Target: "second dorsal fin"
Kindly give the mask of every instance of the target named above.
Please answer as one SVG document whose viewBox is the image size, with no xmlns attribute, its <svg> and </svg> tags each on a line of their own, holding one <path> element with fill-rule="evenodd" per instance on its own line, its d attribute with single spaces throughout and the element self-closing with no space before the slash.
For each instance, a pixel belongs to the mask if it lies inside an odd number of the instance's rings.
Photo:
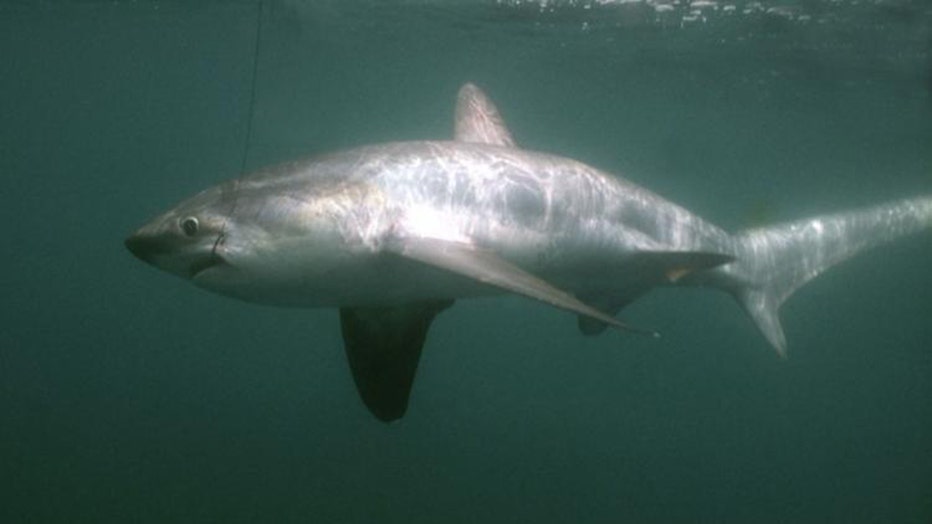
<svg viewBox="0 0 932 524">
<path fill-rule="evenodd" d="M 457 99 L 455 114 L 455 129 L 454 138 L 458 141 L 513 147 L 515 143 L 496 107 L 480 88 L 471 83 L 466 83 L 460 88 Z"/>
</svg>

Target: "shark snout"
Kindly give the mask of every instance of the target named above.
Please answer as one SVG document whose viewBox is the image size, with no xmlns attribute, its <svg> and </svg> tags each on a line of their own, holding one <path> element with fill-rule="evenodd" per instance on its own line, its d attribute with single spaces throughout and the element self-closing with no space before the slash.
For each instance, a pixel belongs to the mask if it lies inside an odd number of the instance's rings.
<svg viewBox="0 0 932 524">
<path fill-rule="evenodd" d="M 187 241 L 169 233 L 161 232 L 152 232 L 148 227 L 143 227 L 125 239 L 124 244 L 133 255 L 142 261 L 166 271 L 188 278 L 193 278 L 208 269 L 222 265 L 227 263 L 217 251 L 217 244 L 219 240 L 208 243 Z"/>
<path fill-rule="evenodd" d="M 124 240 L 125 247 L 136 257 L 148 263 L 153 263 L 154 259 L 158 254 L 166 252 L 166 246 L 156 238 L 151 236 L 134 233 Z"/>
</svg>

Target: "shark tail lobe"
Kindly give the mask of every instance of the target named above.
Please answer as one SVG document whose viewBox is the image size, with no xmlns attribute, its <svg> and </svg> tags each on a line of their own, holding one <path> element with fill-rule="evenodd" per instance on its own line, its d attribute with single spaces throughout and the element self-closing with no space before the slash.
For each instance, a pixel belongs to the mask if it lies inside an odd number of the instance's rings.
<svg viewBox="0 0 932 524">
<path fill-rule="evenodd" d="M 743 307 L 769 342 L 782 357 L 786 355 L 786 340 L 779 318 L 779 308 L 796 290 L 831 267 L 863 251 L 895 240 L 901 237 L 932 228 L 932 196 L 891 202 L 867 208 L 812 218 L 743 232 L 735 236 L 736 261 L 717 270 L 725 279 L 719 284 L 731 293 Z"/>
</svg>

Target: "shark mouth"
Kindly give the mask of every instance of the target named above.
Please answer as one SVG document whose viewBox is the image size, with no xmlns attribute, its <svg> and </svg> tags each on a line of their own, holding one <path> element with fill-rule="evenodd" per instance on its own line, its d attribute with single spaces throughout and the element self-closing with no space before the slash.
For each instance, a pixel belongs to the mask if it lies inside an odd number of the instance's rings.
<svg viewBox="0 0 932 524">
<path fill-rule="evenodd" d="M 222 246 L 226 236 L 221 232 L 215 240 L 209 255 L 204 256 L 197 259 L 189 266 L 189 275 L 192 280 L 205 271 L 211 268 L 222 265 L 228 264 L 217 252 L 219 246 Z"/>
<path fill-rule="evenodd" d="M 211 253 L 194 261 L 189 268 L 189 276 L 193 279 L 205 271 L 211 268 L 222 265 L 226 265 L 226 261 L 219 255 L 212 251 Z"/>
</svg>

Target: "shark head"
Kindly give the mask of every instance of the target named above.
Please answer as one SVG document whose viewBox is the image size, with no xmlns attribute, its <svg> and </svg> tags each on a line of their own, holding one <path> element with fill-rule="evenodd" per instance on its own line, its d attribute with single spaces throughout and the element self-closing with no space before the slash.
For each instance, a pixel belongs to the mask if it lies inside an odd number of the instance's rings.
<svg viewBox="0 0 932 524">
<path fill-rule="evenodd" d="M 286 179 L 287 188 L 274 179 L 269 182 L 260 171 L 256 176 L 234 180 L 206 190 L 182 202 L 148 222 L 126 238 L 125 245 L 131 253 L 148 264 L 190 281 L 202 289 L 251 302 L 278 305 L 312 306 L 340 304 L 349 290 L 356 289 L 360 276 L 355 263 L 361 243 L 356 239 L 359 222 L 347 208 L 347 202 L 366 192 L 359 185 L 323 183 L 312 175 L 308 181 L 297 175 Z"/>
<path fill-rule="evenodd" d="M 231 269 L 226 258 L 225 234 L 228 218 L 223 212 L 223 190 L 218 186 L 202 192 L 160 215 L 138 229 L 125 240 L 125 246 L 136 257 L 158 268 L 186 279 L 196 281 L 213 272 L 223 272 Z"/>
</svg>

